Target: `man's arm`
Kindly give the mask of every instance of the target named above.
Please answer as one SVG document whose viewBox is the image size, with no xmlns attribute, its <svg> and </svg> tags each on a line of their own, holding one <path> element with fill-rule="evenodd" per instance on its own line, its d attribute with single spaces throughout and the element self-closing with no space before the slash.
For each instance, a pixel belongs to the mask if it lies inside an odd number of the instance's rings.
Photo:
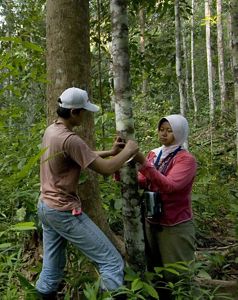
<svg viewBox="0 0 238 300">
<path fill-rule="evenodd" d="M 108 150 L 96 151 L 93 152 L 102 158 L 105 158 L 110 156 L 114 156 L 115 155 L 112 150 L 112 149 Z"/>
<path fill-rule="evenodd" d="M 110 175 L 121 168 L 122 165 L 132 156 L 138 152 L 138 147 L 137 143 L 131 140 L 129 140 L 126 144 L 124 148 L 116 155 L 108 159 L 104 159 L 100 156 L 93 161 L 88 167 L 99 173 L 103 175 Z"/>
<path fill-rule="evenodd" d="M 112 147 L 113 148 L 109 150 L 95 151 L 93 152 L 102 158 L 105 158 L 110 156 L 114 156 L 118 154 L 125 146 L 125 141 L 124 143 L 120 137 L 117 137 L 114 142 Z"/>
</svg>

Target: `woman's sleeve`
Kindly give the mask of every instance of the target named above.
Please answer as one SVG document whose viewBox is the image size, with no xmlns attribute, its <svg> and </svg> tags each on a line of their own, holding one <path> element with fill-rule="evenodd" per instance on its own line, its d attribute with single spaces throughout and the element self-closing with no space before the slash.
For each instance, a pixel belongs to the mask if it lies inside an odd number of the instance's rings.
<svg viewBox="0 0 238 300">
<path fill-rule="evenodd" d="M 139 171 L 138 174 L 138 183 L 140 188 L 144 189 L 148 189 L 150 184 L 150 182 L 146 176 L 144 175 Z M 155 153 L 152 151 L 150 151 L 146 157 L 147 158 L 145 159 L 153 165 L 153 160 L 155 156 Z"/>
<path fill-rule="evenodd" d="M 146 178 L 142 173 L 138 172 L 138 183 L 140 188 L 144 189 L 148 188 L 148 182 Z"/>
<path fill-rule="evenodd" d="M 197 166 L 195 158 L 191 154 L 179 155 L 174 158 L 173 165 L 166 175 L 166 176 L 161 173 L 157 170 L 151 162 L 147 160 L 138 171 L 150 181 L 152 185 L 158 186 L 159 191 L 163 193 L 169 193 L 173 192 L 180 191 L 188 185 L 192 181 L 195 176 Z"/>
</svg>

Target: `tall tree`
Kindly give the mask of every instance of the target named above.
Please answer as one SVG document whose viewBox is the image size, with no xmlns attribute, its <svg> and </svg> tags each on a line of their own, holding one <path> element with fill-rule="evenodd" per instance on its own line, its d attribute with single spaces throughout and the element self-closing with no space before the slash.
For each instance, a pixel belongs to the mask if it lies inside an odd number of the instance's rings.
<svg viewBox="0 0 238 300">
<path fill-rule="evenodd" d="M 194 110 L 194 116 L 196 121 L 198 108 L 197 105 L 197 101 L 195 91 L 195 74 L 194 57 L 194 23 L 195 5 L 195 0 L 192 0 L 191 9 L 192 14 L 191 17 L 191 85 L 192 95 Z"/>
<path fill-rule="evenodd" d="M 213 88 L 213 82 L 212 63 L 212 58 L 211 39 L 211 15 L 210 4 L 210 0 L 205 0 L 205 11 L 206 31 L 206 43 L 207 59 L 207 63 L 208 83 L 209 102 L 210 106 L 210 120 L 212 123 L 214 119 L 215 107 L 214 97 Z"/>
<path fill-rule="evenodd" d="M 232 53 L 232 36 L 231 19 L 231 13 L 230 9 L 227 13 L 227 33 L 228 47 L 228 51 L 230 55 L 229 54 L 228 64 L 231 70 L 233 70 Z"/>
<path fill-rule="evenodd" d="M 139 10 L 139 16 L 140 34 L 140 45 L 142 58 L 144 61 L 145 51 L 145 22 L 146 14 L 145 10 L 142 5 Z M 142 93 L 145 97 L 147 92 L 148 81 L 146 73 L 144 69 L 142 71 Z M 146 107 L 147 103 L 145 100 L 145 105 Z"/>
<path fill-rule="evenodd" d="M 130 79 L 129 51 L 128 46 L 128 27 L 127 4 L 127 0 L 123 0 L 119 1 L 115 0 L 111 0 L 110 5 L 112 28 L 112 48 L 113 70 L 115 102 L 116 126 L 117 131 L 120 136 L 125 139 L 130 138 L 134 139 L 134 122 L 132 114 L 132 105 Z M 145 268 L 144 249 L 144 240 L 140 209 L 140 201 L 138 196 L 136 172 L 135 165 L 126 164 L 122 169 L 121 174 L 123 205 L 124 236 L 126 249 L 128 256 L 128 263 L 135 269 L 141 270 Z"/>
<path fill-rule="evenodd" d="M 189 68 L 188 64 L 189 58 L 187 48 L 186 32 L 185 27 L 185 25 L 181 33 L 182 37 L 183 53 L 185 68 L 185 79 L 184 86 L 186 97 L 186 102 L 188 110 L 190 109 L 189 94 Z"/>
<path fill-rule="evenodd" d="M 218 56 L 218 60 L 219 80 L 220 95 L 221 101 L 221 114 L 223 115 L 225 111 L 226 90 L 225 83 L 225 79 L 224 60 L 224 56 L 223 37 L 223 33 L 222 14 L 222 0 L 217 0 L 217 42 Z"/>
<path fill-rule="evenodd" d="M 231 19 L 232 39 L 232 48 L 233 66 L 234 86 L 234 98 L 235 104 L 236 124 L 236 139 L 237 159 L 237 173 L 238 171 L 238 4 L 237 0 L 231 0 Z"/>
<path fill-rule="evenodd" d="M 48 0 L 46 4 L 47 13 L 46 18 L 47 59 L 47 77 L 48 81 L 47 90 L 48 116 L 48 122 L 52 122 L 55 117 L 55 113 L 57 105 L 57 98 L 65 88 L 73 86 L 85 89 L 91 94 L 90 87 L 90 64 L 89 29 L 89 0 L 60 0 L 56 1 L 52 0 Z M 110 238 L 115 244 L 120 251 L 123 251 L 123 245 L 115 236 L 111 231 L 106 221 L 106 217 L 103 211 L 99 195 L 99 187 L 97 179 L 94 172 L 88 170 L 85 175 L 87 179 L 85 182 L 79 185 L 79 193 L 83 204 L 83 208 Z M 94 146 L 93 127 L 93 116 L 89 112 L 83 123 L 79 132 L 80 136 L 92 147 Z"/>
<path fill-rule="evenodd" d="M 176 72 L 180 98 L 180 113 L 185 116 L 186 110 L 186 103 L 184 91 L 184 81 L 182 73 L 182 65 L 181 44 L 181 21 L 179 3 L 180 5 L 180 0 L 175 0 L 174 8 L 175 10 L 175 32 L 176 52 Z"/>
</svg>

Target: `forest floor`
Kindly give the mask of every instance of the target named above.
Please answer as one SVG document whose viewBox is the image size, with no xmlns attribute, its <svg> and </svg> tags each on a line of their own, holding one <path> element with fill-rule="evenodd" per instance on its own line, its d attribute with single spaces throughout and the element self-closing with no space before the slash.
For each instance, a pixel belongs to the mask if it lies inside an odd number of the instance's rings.
<svg viewBox="0 0 238 300">
<path fill-rule="evenodd" d="M 220 293 L 225 293 L 230 296 L 230 299 L 238 300 L 238 242 L 235 236 L 233 228 L 229 224 L 218 225 L 214 223 L 214 227 L 209 236 L 204 234 L 198 234 L 197 238 L 196 261 L 202 265 L 202 273 L 195 278 L 201 288 L 211 287 L 213 289 L 217 288 Z M 30 282 L 35 282 L 38 271 L 29 272 L 32 266 L 36 264 L 36 262 L 42 259 L 42 246 L 40 246 L 38 233 L 35 232 L 25 250 L 24 265 L 24 270 L 23 272 Z M 225 298 L 210 298 L 213 299 L 223 299 Z M 226 228 L 222 227 L 226 225 Z"/>
<path fill-rule="evenodd" d="M 207 287 L 218 288 L 219 292 L 228 293 L 231 299 L 238 299 L 238 242 L 231 224 L 219 224 L 219 226 L 216 224 L 210 236 L 199 236 L 197 240 L 198 242 L 196 253 L 196 257 L 197 261 L 202 263 L 205 272 L 202 277 L 198 277 L 198 281 L 201 286 Z"/>
</svg>

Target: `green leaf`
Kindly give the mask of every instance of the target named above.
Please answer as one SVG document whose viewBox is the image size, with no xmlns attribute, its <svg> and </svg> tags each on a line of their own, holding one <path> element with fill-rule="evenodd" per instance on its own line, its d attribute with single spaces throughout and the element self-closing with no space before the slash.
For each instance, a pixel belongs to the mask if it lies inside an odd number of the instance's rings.
<svg viewBox="0 0 238 300">
<path fill-rule="evenodd" d="M 43 52 L 43 48 L 40 46 L 36 44 L 30 42 L 24 41 L 20 38 L 12 37 L 0 37 L 0 40 L 3 41 L 8 42 L 6 41 L 12 42 L 14 43 L 23 45 L 26 48 L 31 49 L 38 52 Z"/>
<path fill-rule="evenodd" d="M 44 153 L 47 149 L 47 148 L 43 149 L 38 153 L 38 154 L 33 157 L 30 158 L 29 162 L 25 165 L 21 171 L 16 174 L 12 175 L 10 178 L 10 180 L 17 180 L 17 181 L 22 179 L 27 176 L 29 172 L 35 164 Z"/>
<path fill-rule="evenodd" d="M 176 270 L 176 269 L 186 271 L 188 271 L 189 267 L 188 269 L 188 262 L 179 261 L 179 262 L 167 264 L 165 264 L 165 270 L 167 270 L 167 268 L 172 268 Z"/>
<path fill-rule="evenodd" d="M 162 267 L 155 267 L 154 269 L 157 276 L 161 277 L 162 279 L 163 275 L 163 271 L 166 269 Z"/>
<path fill-rule="evenodd" d="M 211 279 L 211 276 L 204 270 L 200 270 L 197 276 L 201 278 L 207 279 Z"/>
<path fill-rule="evenodd" d="M 160 299 L 159 298 L 157 291 L 153 288 L 154 287 L 146 283 L 143 283 L 143 286 L 146 291 L 147 291 L 150 296 L 156 299 Z"/>
<path fill-rule="evenodd" d="M 120 210 L 122 207 L 122 199 L 116 199 L 115 204 L 114 202 L 114 207 L 116 210 Z"/>
<path fill-rule="evenodd" d="M 166 271 L 176 275 L 179 275 L 179 272 L 174 269 L 170 268 L 165 268 Z"/>
<path fill-rule="evenodd" d="M 36 44 L 28 42 L 24 42 L 22 43 L 25 48 L 31 49 L 38 52 L 43 52 L 43 48 Z"/>
<path fill-rule="evenodd" d="M 19 223 L 18 223 L 14 225 L 13 224 L 10 228 L 10 230 L 17 231 L 22 231 L 35 230 L 36 228 L 34 222 L 21 222 Z"/>
<path fill-rule="evenodd" d="M 0 244 L 0 250 L 6 249 L 12 246 L 12 243 L 4 243 Z"/>
<path fill-rule="evenodd" d="M 143 282 L 138 278 L 136 279 L 132 282 L 131 290 L 132 289 L 134 291 L 135 291 L 139 290 L 143 288 Z"/>
<path fill-rule="evenodd" d="M 36 292 L 34 287 L 24 276 L 19 273 L 17 273 L 17 276 L 22 286 L 23 287 L 29 290 L 34 291 Z"/>
<path fill-rule="evenodd" d="M 132 281 L 136 279 L 137 277 L 138 279 L 138 275 L 135 271 L 128 267 L 126 267 L 125 270 L 126 275 L 125 276 L 125 280 L 128 281 Z"/>
</svg>

